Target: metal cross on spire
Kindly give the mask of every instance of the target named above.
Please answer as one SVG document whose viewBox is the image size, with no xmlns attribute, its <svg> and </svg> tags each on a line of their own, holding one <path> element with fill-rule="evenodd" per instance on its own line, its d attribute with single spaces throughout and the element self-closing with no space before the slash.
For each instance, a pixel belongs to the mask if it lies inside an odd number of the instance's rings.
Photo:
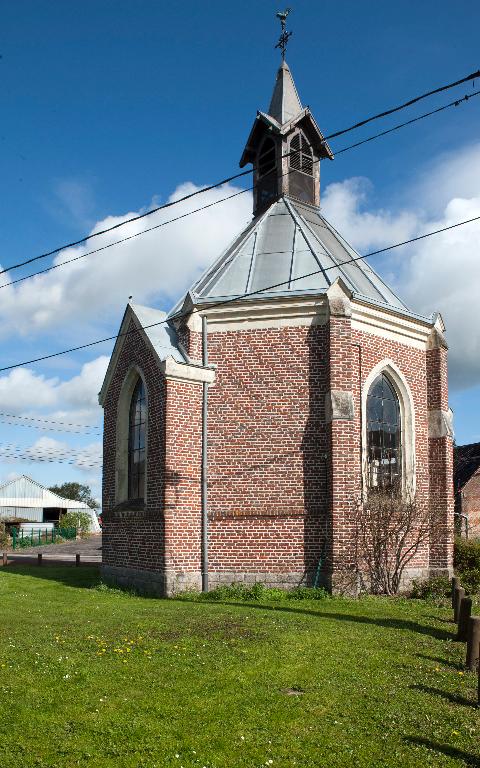
<svg viewBox="0 0 480 768">
<path fill-rule="evenodd" d="M 281 12 L 282 11 L 277 12 L 276 17 L 280 20 L 281 26 L 281 34 L 278 42 L 275 47 L 281 49 L 282 61 L 286 60 L 285 59 L 286 48 L 289 40 L 293 32 L 286 32 L 286 19 L 292 9 L 286 7 L 285 11 Z"/>
</svg>

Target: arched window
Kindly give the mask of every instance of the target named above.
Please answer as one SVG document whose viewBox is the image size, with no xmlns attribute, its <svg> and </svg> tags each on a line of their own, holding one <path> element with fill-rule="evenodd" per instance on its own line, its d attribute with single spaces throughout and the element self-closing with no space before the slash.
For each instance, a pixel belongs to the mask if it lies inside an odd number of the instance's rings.
<svg viewBox="0 0 480 768">
<path fill-rule="evenodd" d="M 274 141 L 268 136 L 262 144 L 257 157 L 257 170 L 258 174 L 257 189 L 258 198 L 257 203 L 257 207 L 261 207 L 277 196 L 277 174 L 275 173 L 276 165 L 276 147 Z"/>
<path fill-rule="evenodd" d="M 370 489 L 401 488 L 402 457 L 400 404 L 398 397 L 387 376 L 381 373 L 373 382 L 368 393 L 366 413 L 367 417 L 367 449 L 368 477 Z"/>
<path fill-rule="evenodd" d="M 305 136 L 302 131 L 297 131 L 290 140 L 289 149 L 289 163 L 290 167 L 289 182 L 289 191 L 291 195 L 306 202 L 314 203 L 313 155 L 312 149 Z"/>
<path fill-rule="evenodd" d="M 146 398 L 143 380 L 139 377 L 133 392 L 130 405 L 129 418 L 128 457 L 128 499 L 144 499 L 145 477 L 145 453 L 146 431 Z"/>
<path fill-rule="evenodd" d="M 259 177 L 261 178 L 266 174 L 274 170 L 276 166 L 276 150 L 274 141 L 270 138 L 266 138 L 261 147 L 258 158 L 258 167 Z"/>
</svg>

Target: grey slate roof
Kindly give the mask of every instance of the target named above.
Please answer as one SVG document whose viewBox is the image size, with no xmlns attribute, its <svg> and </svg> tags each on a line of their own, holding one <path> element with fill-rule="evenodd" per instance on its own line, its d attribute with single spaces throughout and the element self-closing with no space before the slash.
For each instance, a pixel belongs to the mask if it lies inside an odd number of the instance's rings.
<svg viewBox="0 0 480 768">
<path fill-rule="evenodd" d="M 225 297 L 240 296 L 247 293 L 258 292 L 259 298 L 263 295 L 286 295 L 324 292 L 339 277 L 355 295 L 382 305 L 409 312 L 406 306 L 386 284 L 365 260 L 351 261 L 359 255 L 326 220 L 321 214 L 320 210 L 285 197 L 270 206 L 267 211 L 252 221 L 223 254 L 195 283 L 190 290 L 193 302 L 211 301 Z M 175 313 L 181 305 L 177 305 L 171 314 Z"/>
<path fill-rule="evenodd" d="M 149 340 L 159 360 L 162 361 L 171 356 L 178 362 L 185 363 L 185 357 L 180 350 L 178 344 L 178 338 L 175 329 L 171 324 L 163 322 L 167 319 L 167 315 L 164 311 L 136 304 L 130 304 L 129 306 Z"/>
</svg>

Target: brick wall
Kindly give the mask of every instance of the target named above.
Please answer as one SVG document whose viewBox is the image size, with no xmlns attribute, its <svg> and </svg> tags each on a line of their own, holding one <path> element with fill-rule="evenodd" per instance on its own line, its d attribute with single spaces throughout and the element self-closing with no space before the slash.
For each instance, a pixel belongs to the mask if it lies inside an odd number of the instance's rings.
<svg viewBox="0 0 480 768">
<path fill-rule="evenodd" d="M 453 489 L 453 438 L 447 434 L 441 437 L 429 437 L 430 506 L 435 516 L 435 526 L 432 532 L 432 539 L 430 551 L 430 567 L 439 571 L 450 570 L 453 565 L 454 498 Z M 426 351 L 428 406 L 430 410 L 448 411 L 448 383 L 447 346 L 441 337 L 436 337 L 436 346 Z"/>
<path fill-rule="evenodd" d="M 445 390 L 446 357 L 432 354 L 427 365 L 426 352 L 370 333 L 353 330 L 349 317 L 332 317 L 327 325 L 223 331 L 209 330 L 209 361 L 217 365 L 217 379 L 209 389 L 208 430 L 209 491 L 209 566 L 211 583 L 238 578 L 285 582 L 313 578 L 320 557 L 327 555 L 330 571 L 350 557 L 353 544 L 351 505 L 361 492 L 361 385 L 374 367 L 387 357 L 400 368 L 411 389 L 415 413 L 416 484 L 419 498 L 440 505 L 445 512 L 445 540 L 431 560 L 428 545 L 422 548 L 411 567 L 420 571 L 430 566 L 443 567 L 450 559 L 449 520 L 450 449 L 447 441 L 437 444 L 428 437 L 428 407 L 444 407 L 449 398 Z M 178 381 L 164 381 L 153 357 L 138 334 L 127 336 L 105 403 L 104 497 L 105 538 L 104 555 L 106 564 L 167 573 L 172 589 L 199 584 L 201 540 L 201 479 L 202 385 Z M 133 362 L 144 370 L 149 399 L 147 506 L 141 516 L 125 519 L 112 512 L 115 496 L 115 442 L 116 404 L 124 377 Z M 326 425 L 325 396 L 332 388 L 353 393 L 354 420 L 338 420 Z M 199 333 L 182 336 L 191 353 L 200 358 Z M 438 382 L 436 392 L 430 382 Z"/>
<path fill-rule="evenodd" d="M 140 567 L 145 570 L 155 571 L 164 569 L 164 522 L 163 518 L 164 498 L 165 434 L 165 382 L 153 355 L 139 332 L 129 332 L 124 338 L 122 350 L 106 396 L 104 408 L 103 493 L 102 518 L 103 522 L 103 561 L 106 565 L 133 568 Z M 148 403 L 148 449 L 146 499 L 145 510 L 134 513 L 123 511 L 115 512 L 116 499 L 115 458 L 118 402 L 123 383 L 132 365 L 136 365 L 142 370 L 146 384 Z M 133 331 L 134 327 L 132 323 L 128 330 Z"/>
<path fill-rule="evenodd" d="M 461 492 L 462 501 L 461 506 L 461 512 L 468 516 L 468 521 L 469 537 L 473 538 L 477 537 L 480 538 L 480 468 L 475 473 L 464 486 Z M 462 531 L 464 528 L 464 524 L 462 521 Z"/>
<path fill-rule="evenodd" d="M 167 571 L 178 573 L 191 572 L 199 573 L 201 566 L 200 556 L 201 550 L 201 463 L 202 429 L 202 385 L 167 380 L 165 501 L 166 567 Z"/>
<path fill-rule="evenodd" d="M 311 571 L 316 567 L 323 541 L 327 506 L 326 470 L 325 464 L 326 436 L 324 413 L 326 358 L 326 342 L 325 327 L 314 326 L 208 333 L 209 361 L 218 365 L 216 384 L 209 388 L 209 453 L 210 570 L 215 573 L 223 570 L 253 573 L 282 573 Z"/>
</svg>

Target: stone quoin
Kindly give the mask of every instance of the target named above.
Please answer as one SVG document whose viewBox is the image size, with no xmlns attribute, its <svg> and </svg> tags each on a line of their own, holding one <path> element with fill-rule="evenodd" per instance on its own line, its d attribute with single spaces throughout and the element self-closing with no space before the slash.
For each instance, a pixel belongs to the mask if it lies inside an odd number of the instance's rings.
<svg viewBox="0 0 480 768">
<path fill-rule="evenodd" d="M 317 582 L 335 590 L 341 571 L 352 564 L 355 540 L 352 506 L 371 487 L 395 487 L 435 509 L 441 535 L 424 543 L 406 570 L 404 582 L 434 573 L 451 573 L 453 528 L 452 431 L 447 385 L 447 348 L 441 316 L 423 317 L 412 312 L 330 224 L 320 212 L 320 161 L 334 158 L 309 109 L 302 106 L 288 65 L 282 60 L 268 112 L 258 112 L 241 159 L 241 165 L 254 164 L 254 219 L 170 312 L 128 304 L 100 395 L 104 410 L 103 539 L 103 577 L 107 581 L 161 596 L 233 582 L 257 583 L 286 587 Z"/>
</svg>

